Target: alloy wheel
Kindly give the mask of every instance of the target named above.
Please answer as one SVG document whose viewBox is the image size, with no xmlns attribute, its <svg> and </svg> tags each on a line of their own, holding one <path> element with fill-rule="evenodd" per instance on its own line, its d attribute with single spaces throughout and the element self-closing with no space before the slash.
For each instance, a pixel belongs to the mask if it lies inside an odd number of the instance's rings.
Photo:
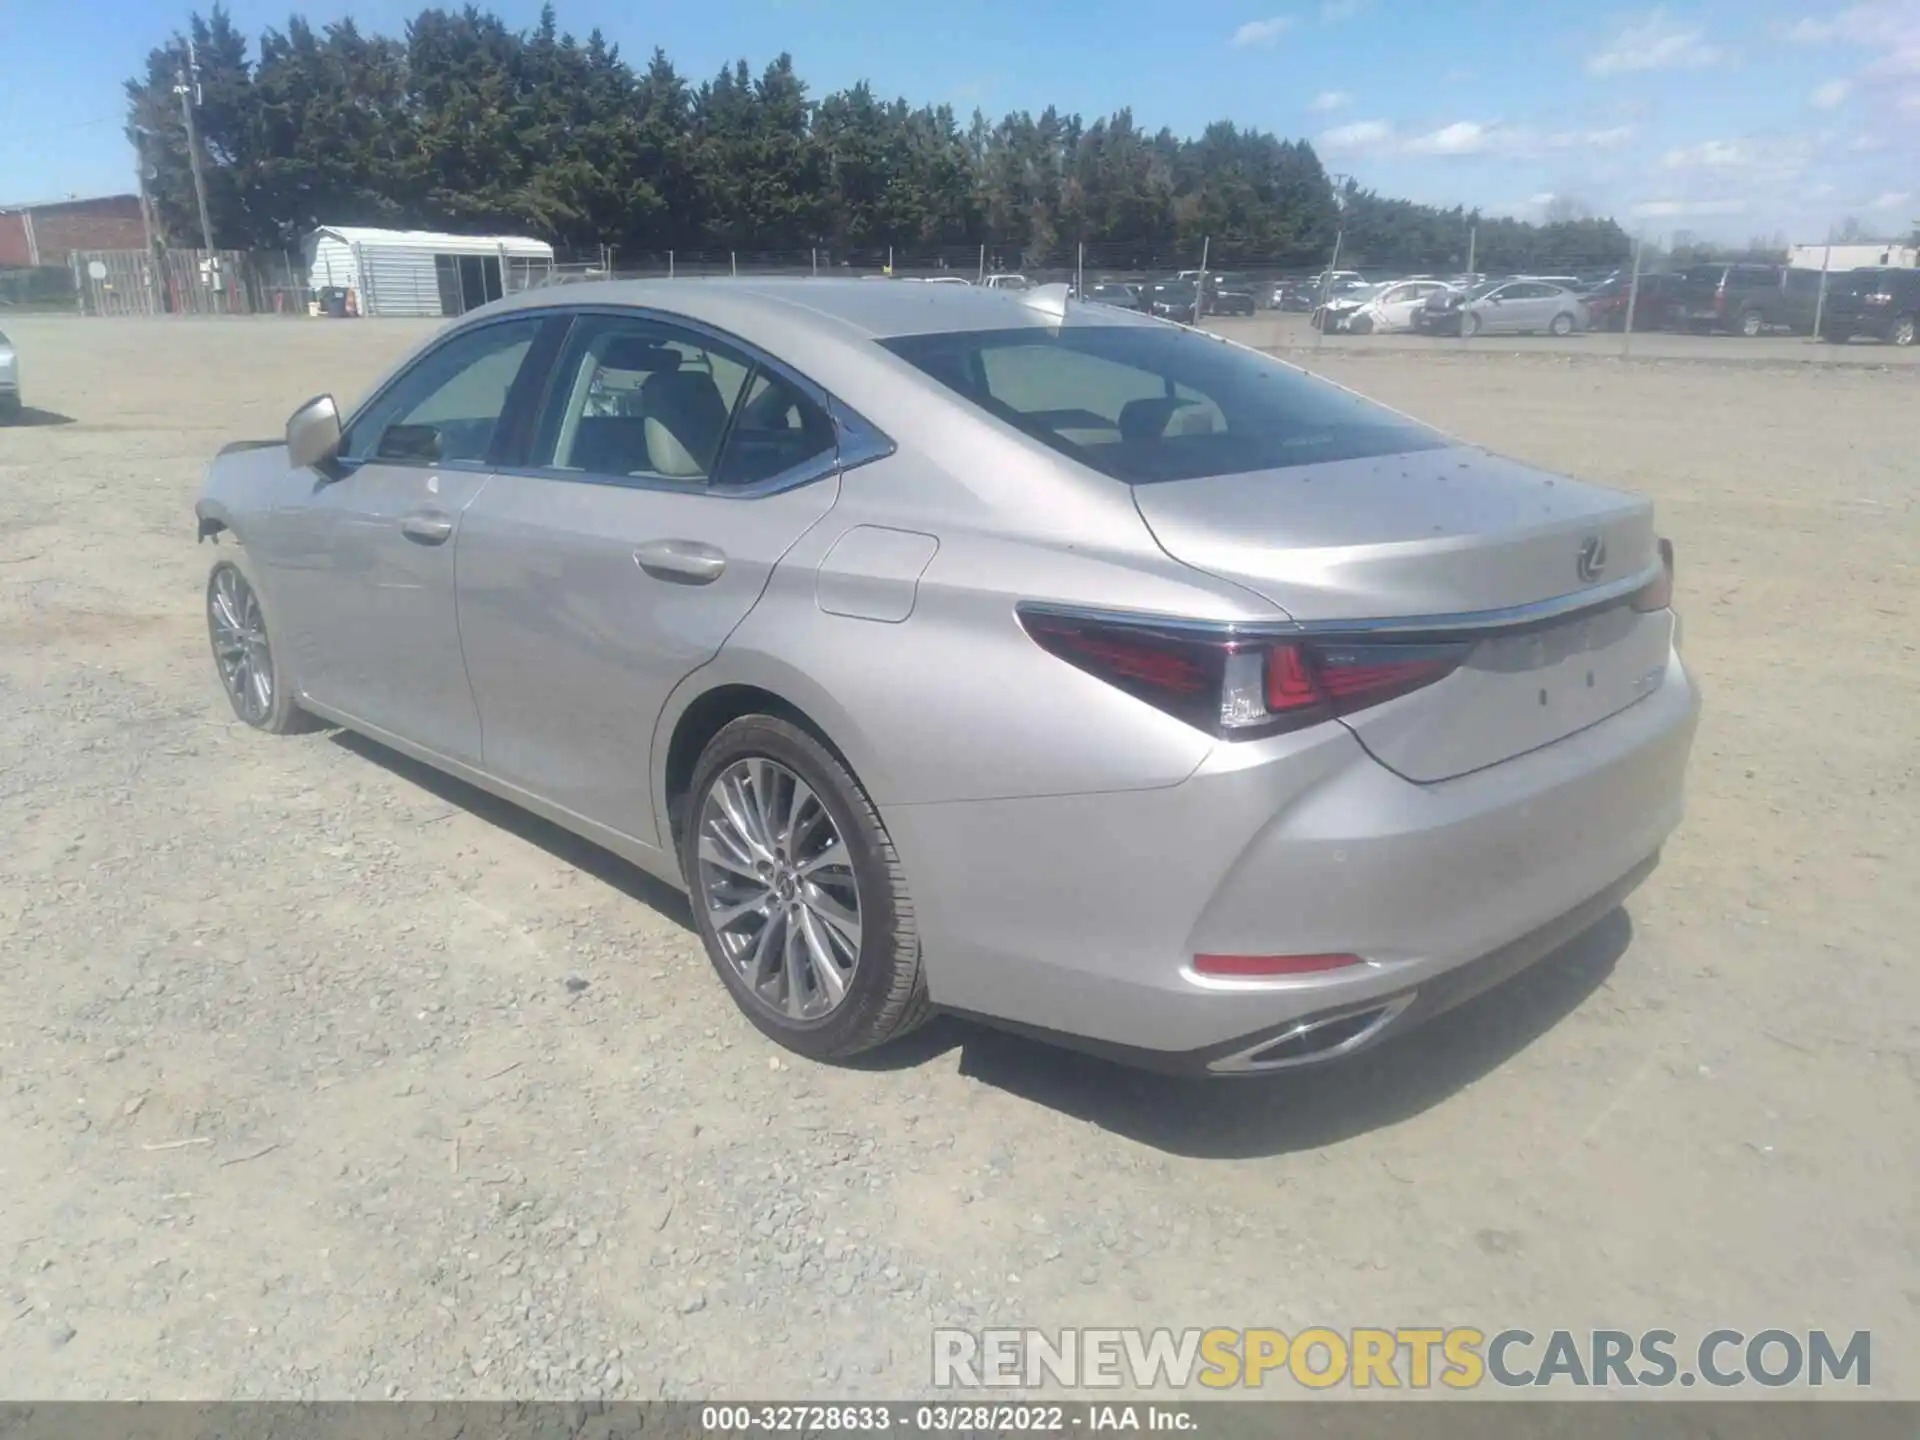
<svg viewBox="0 0 1920 1440">
<path fill-rule="evenodd" d="M 218 570 L 208 591 L 208 616 L 211 641 L 220 677 L 238 714 L 250 724 L 259 725 L 269 717 L 274 704 L 274 673 L 272 656 L 261 608 L 252 587 L 238 569 L 228 564 Z"/>
<path fill-rule="evenodd" d="M 1913 316 L 1903 317 L 1895 323 L 1891 339 L 1896 346 L 1912 346 L 1916 339 L 1916 322 Z"/>
<path fill-rule="evenodd" d="M 695 899 L 708 919 L 724 957 L 753 999 L 775 1016 L 790 1023 L 820 1021 L 836 1011 L 846 997 L 861 955 L 862 919 L 859 889 L 850 853 L 836 823 L 818 795 L 793 770 L 761 755 L 730 764 L 709 785 L 698 818 Z"/>
</svg>

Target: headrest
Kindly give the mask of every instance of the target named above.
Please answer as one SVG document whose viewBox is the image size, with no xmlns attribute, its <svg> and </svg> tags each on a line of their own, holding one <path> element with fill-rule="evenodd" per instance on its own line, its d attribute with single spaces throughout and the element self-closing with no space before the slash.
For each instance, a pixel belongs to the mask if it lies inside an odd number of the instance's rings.
<svg viewBox="0 0 1920 1440">
<path fill-rule="evenodd" d="M 658 344 L 642 336 L 615 336 L 608 340 L 600 354 L 598 364 L 603 368 L 636 372 L 669 372 L 679 370 L 683 360 L 682 352 Z"/>
</svg>

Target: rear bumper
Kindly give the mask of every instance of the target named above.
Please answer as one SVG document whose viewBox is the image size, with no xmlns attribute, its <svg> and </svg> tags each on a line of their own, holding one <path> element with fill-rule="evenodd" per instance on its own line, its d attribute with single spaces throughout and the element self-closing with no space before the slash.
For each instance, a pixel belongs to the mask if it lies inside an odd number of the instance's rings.
<svg viewBox="0 0 1920 1440">
<path fill-rule="evenodd" d="M 1682 813 L 1682 781 L 1698 713 L 1698 695 L 1675 655 L 1661 686 L 1623 712 L 1534 752 L 1441 784 L 1414 785 L 1377 764 L 1340 725 L 1219 749 L 1183 784 L 1146 791 L 892 807 L 887 822 L 912 880 L 931 997 L 937 1004 L 1161 1069 L 1209 1069 L 1303 1022 L 1395 1008 L 1367 1045 L 1473 993 L 1473 974 L 1502 976 L 1548 952 L 1604 914 L 1642 876 Z M 1364 964 L 1280 980 L 1225 980 L 1192 972 L 1193 954 L 1328 954 L 1361 955 Z"/>
</svg>

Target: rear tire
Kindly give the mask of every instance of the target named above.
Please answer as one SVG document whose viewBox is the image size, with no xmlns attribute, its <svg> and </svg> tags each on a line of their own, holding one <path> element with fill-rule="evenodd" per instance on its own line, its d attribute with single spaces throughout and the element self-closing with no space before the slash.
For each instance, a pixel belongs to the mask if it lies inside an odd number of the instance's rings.
<svg viewBox="0 0 1920 1440">
<path fill-rule="evenodd" d="M 1737 327 L 1739 333 L 1746 338 L 1758 338 L 1763 334 L 1766 323 L 1763 313 L 1757 309 L 1748 309 L 1740 315 Z"/>
<path fill-rule="evenodd" d="M 1908 347 L 1916 344 L 1916 315 L 1909 314 L 1897 318 L 1889 334 L 1890 343 L 1902 347 Z"/>
<path fill-rule="evenodd" d="M 1564 312 L 1554 316 L 1549 325 L 1549 333 L 1556 337 L 1564 337 L 1572 333 L 1574 327 L 1573 318 Z"/>
<path fill-rule="evenodd" d="M 711 962 L 740 1009 L 761 1032 L 787 1049 L 819 1061 L 842 1060 L 911 1033 L 931 1016 L 914 910 L 904 872 L 881 817 L 849 768 L 814 735 L 787 720 L 755 714 L 728 723 L 708 744 L 695 767 L 678 847 L 696 924 Z M 729 784 L 756 801 L 787 802 L 784 836 L 765 826 L 773 843 L 763 847 L 729 818 Z M 725 941 L 714 923 L 757 895 L 756 885 L 767 893 L 766 907 L 733 916 Z M 765 848 L 761 882 L 741 871 L 736 856 Z M 858 939 L 851 967 L 841 966 L 847 921 L 850 911 Z M 825 821 L 809 820 L 793 780 L 808 788 Z M 811 879 L 833 871 L 824 906 Z M 829 851 L 845 860 L 823 863 Z M 803 856 L 803 840 L 817 847 Z"/>
</svg>

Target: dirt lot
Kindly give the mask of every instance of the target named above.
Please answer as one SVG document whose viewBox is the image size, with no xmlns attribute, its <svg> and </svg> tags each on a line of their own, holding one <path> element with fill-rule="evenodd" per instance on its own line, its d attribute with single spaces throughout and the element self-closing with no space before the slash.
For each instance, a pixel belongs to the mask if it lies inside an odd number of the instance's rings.
<svg viewBox="0 0 1920 1440">
<path fill-rule="evenodd" d="M 343 735 L 269 740 L 233 722 L 207 661 L 190 508 L 206 460 L 225 439 L 275 434 L 292 404 L 323 388 L 351 395 L 424 331 L 402 324 L 42 322 L 12 322 L 35 424 L 0 433 L 0 1373 L 11 1396 L 899 1395 L 926 1387 L 931 1323 L 1606 1326 L 1872 1329 L 1875 1391 L 1920 1396 L 1920 1104 L 1916 763 L 1915 374 L 1902 368 L 1736 368 L 1380 349 L 1321 357 L 1329 374 L 1459 433 L 1538 463 L 1653 493 L 1678 547 L 1686 651 L 1707 695 L 1686 823 L 1656 877 L 1619 913 L 1551 962 L 1401 1044 L 1341 1068 L 1265 1083 L 1174 1085 L 950 1022 L 866 1069 L 821 1069 L 780 1056 L 730 1008 L 671 894 L 567 836 Z"/>
</svg>

